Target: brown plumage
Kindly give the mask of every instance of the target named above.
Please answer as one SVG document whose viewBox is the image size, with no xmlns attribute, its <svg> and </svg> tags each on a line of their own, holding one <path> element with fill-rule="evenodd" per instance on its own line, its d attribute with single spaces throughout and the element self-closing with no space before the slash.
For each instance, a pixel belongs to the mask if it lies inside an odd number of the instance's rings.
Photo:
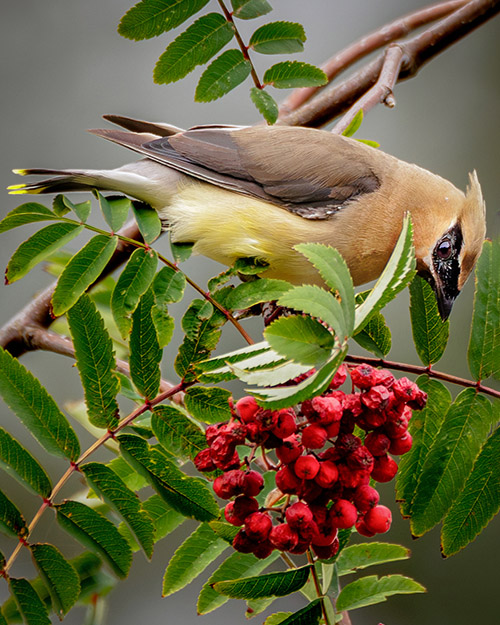
<svg viewBox="0 0 500 625">
<path fill-rule="evenodd" d="M 96 130 L 90 131 L 142 154 L 143 160 L 112 170 L 16 170 L 23 174 L 42 174 L 56 176 L 36 183 L 11 187 L 13 193 L 44 193 L 98 189 L 120 191 L 151 204 L 170 230 L 174 241 L 194 243 L 194 251 L 228 265 L 241 257 L 257 258 L 270 264 L 265 276 L 283 278 L 295 283 L 322 283 L 317 271 L 292 247 L 299 242 L 315 241 L 335 246 L 348 263 L 355 285 L 377 278 L 389 258 L 400 231 L 404 213 L 412 213 L 418 272 L 433 285 L 442 318 L 447 317 L 480 252 L 485 233 L 485 208 L 476 174 L 470 174 L 470 184 L 465 195 L 446 180 L 415 165 L 404 162 L 360 142 L 324 131 L 291 127 L 263 127 L 203 126 L 184 131 L 166 124 L 157 124 L 116 116 L 105 117 L 128 130 Z"/>
</svg>

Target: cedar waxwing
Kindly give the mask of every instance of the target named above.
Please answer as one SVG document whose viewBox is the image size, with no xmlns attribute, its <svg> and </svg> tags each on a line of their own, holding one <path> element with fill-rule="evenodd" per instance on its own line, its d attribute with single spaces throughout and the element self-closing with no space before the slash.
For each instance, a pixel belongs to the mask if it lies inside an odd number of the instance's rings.
<svg viewBox="0 0 500 625">
<path fill-rule="evenodd" d="M 409 164 L 356 140 L 316 129 L 280 126 L 266 127 L 203 126 L 184 131 L 169 125 L 152 123 L 116 116 L 104 117 L 128 130 L 94 130 L 90 132 L 143 154 L 145 159 L 113 170 L 57 170 L 35 169 L 13 170 L 17 173 L 57 176 L 40 182 L 10 187 L 12 193 L 46 193 L 80 191 L 94 189 L 118 191 L 148 203 L 158 212 L 164 227 L 170 229 L 173 242 L 194 243 L 194 252 L 231 266 L 238 258 L 255 258 L 269 263 L 264 276 L 285 279 L 295 284 L 323 282 L 317 271 L 293 246 L 301 242 L 318 242 L 336 247 L 348 264 L 355 286 L 377 278 L 388 260 L 400 232 L 404 213 L 412 215 L 418 273 L 432 284 L 443 320 L 449 316 L 454 301 L 468 277 L 481 251 L 485 232 L 485 207 L 475 171 L 471 176 L 466 195 L 446 180 L 413 164 Z"/>
</svg>

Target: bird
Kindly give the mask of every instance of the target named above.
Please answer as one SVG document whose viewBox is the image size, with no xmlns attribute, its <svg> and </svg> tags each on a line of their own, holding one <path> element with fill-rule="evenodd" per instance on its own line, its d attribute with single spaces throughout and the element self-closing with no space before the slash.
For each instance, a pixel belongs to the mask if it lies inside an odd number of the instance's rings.
<svg viewBox="0 0 500 625">
<path fill-rule="evenodd" d="M 417 273 L 432 286 L 442 321 L 446 320 L 481 251 L 486 229 L 484 201 L 476 172 L 469 173 L 469 185 L 464 193 L 447 180 L 414 164 L 408 163 L 358 140 L 327 131 L 305 127 L 204 125 L 184 130 L 168 124 L 144 121 L 118 115 L 104 115 L 120 129 L 93 129 L 91 133 L 130 149 L 142 156 L 141 160 L 109 170 L 75 169 L 16 169 L 16 174 L 51 176 L 43 180 L 9 187 L 11 193 L 53 193 L 96 190 L 120 192 L 144 202 L 157 211 L 164 229 L 169 229 L 172 242 L 193 244 L 193 251 L 230 267 L 239 258 L 257 259 L 268 266 L 261 276 L 286 280 L 293 284 L 324 284 L 317 270 L 293 246 L 305 242 L 317 242 L 335 247 L 347 263 L 355 286 L 372 281 L 381 274 L 395 246 L 406 214 L 411 214 Z"/>
</svg>

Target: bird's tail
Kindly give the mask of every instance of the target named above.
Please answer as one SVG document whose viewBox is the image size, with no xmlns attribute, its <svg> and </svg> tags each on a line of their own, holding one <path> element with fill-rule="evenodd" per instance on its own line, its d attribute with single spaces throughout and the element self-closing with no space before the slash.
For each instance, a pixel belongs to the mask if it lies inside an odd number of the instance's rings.
<svg viewBox="0 0 500 625">
<path fill-rule="evenodd" d="M 10 194 L 30 194 L 61 193 L 77 191 L 88 191 L 93 189 L 106 190 L 114 190 L 112 182 L 104 173 L 96 170 L 67 170 L 45 169 L 34 168 L 32 169 L 17 169 L 13 170 L 14 174 L 24 175 L 52 176 L 39 181 L 21 184 L 12 185 L 7 188 Z"/>
</svg>

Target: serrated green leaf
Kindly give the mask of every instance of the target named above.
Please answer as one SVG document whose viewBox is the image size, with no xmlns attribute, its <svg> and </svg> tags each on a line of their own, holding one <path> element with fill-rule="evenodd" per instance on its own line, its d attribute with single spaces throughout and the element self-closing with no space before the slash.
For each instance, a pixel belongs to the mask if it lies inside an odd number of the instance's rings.
<svg viewBox="0 0 500 625">
<path fill-rule="evenodd" d="M 281 21 L 267 23 L 252 33 L 248 46 L 257 52 L 264 54 L 287 54 L 303 51 L 303 43 L 307 39 L 303 27 L 300 23 Z"/>
<path fill-rule="evenodd" d="M 295 246 L 295 249 L 305 256 L 313 265 L 318 271 L 328 287 L 332 290 L 334 294 L 340 303 L 344 314 L 346 333 L 351 336 L 354 326 L 354 292 L 353 283 L 346 263 L 338 251 L 334 248 L 316 243 L 303 243 Z"/>
<path fill-rule="evenodd" d="M 401 233 L 387 264 L 372 290 L 363 303 L 356 308 L 355 319 L 355 330 L 360 331 L 374 314 L 379 311 L 401 291 L 411 280 L 415 273 L 415 257 L 412 239 L 413 231 L 410 217 L 407 214 L 404 218 Z"/>
<path fill-rule="evenodd" d="M 233 9 L 233 17 L 236 17 L 240 19 L 253 19 L 269 13 L 272 9 L 271 5 L 265 0 L 231 0 L 231 4 Z"/>
<path fill-rule="evenodd" d="M 132 314 L 136 310 L 141 296 L 144 294 L 151 284 L 155 275 L 158 259 L 157 253 L 153 250 L 146 250 L 142 248 L 138 248 L 133 253 L 128 261 L 126 266 L 120 275 L 113 291 L 111 299 L 111 308 L 115 322 L 123 339 L 127 337 L 131 329 L 132 321 Z"/>
<path fill-rule="evenodd" d="M 0 492 L 0 531 L 1 531 L 10 536 L 17 537 L 22 537 L 28 533 L 28 529 L 24 518 L 18 509 L 6 496 L 1 490 Z"/>
<path fill-rule="evenodd" d="M 484 380 L 492 375 L 499 379 L 500 373 L 500 239 L 493 241 L 485 241 L 483 245 L 483 251 L 476 266 L 476 289 L 474 299 L 474 307 L 470 338 L 468 349 L 468 362 L 471 373 L 475 380 Z"/>
<path fill-rule="evenodd" d="M 67 213 L 71 211 L 70 207 L 66 205 L 64 195 L 58 194 L 53 198 L 52 205 L 52 209 L 55 214 L 59 217 L 64 217 Z"/>
<path fill-rule="evenodd" d="M 90 214 L 91 210 L 91 201 L 89 200 L 76 204 L 73 203 L 70 199 L 63 195 L 58 195 L 54 201 L 54 212 L 56 200 L 59 200 L 61 212 L 65 206 L 66 211 L 70 210 L 74 212 L 77 216 L 81 222 L 86 222 Z"/>
<path fill-rule="evenodd" d="M 243 363 L 245 361 L 250 358 L 268 353 L 270 349 L 269 345 L 266 340 L 250 345 L 244 347 L 210 359 L 202 361 L 198 364 L 198 368 L 202 371 L 207 372 L 215 371 L 229 364 Z M 272 362 L 280 361 L 283 358 L 273 352 L 271 353 L 274 354 Z"/>
<path fill-rule="evenodd" d="M 33 223 L 41 221 L 54 220 L 63 221 L 54 212 L 42 205 L 34 202 L 29 202 L 17 207 L 8 213 L 4 219 L 0 221 L 0 233 L 2 233 L 25 224 Z"/>
<path fill-rule="evenodd" d="M 441 534 L 442 553 L 445 557 L 453 555 L 473 541 L 500 509 L 500 464 L 498 460 L 500 456 L 500 429 L 497 428 L 486 442 L 478 457 L 462 491 L 453 504 L 444 521 Z"/>
<path fill-rule="evenodd" d="M 121 19 L 118 30 L 121 35 L 129 39 L 138 40 L 152 38 L 177 27 L 200 10 L 207 4 L 208 0 L 142 0 L 128 11 Z"/>
<path fill-rule="evenodd" d="M 421 593 L 425 592 L 425 588 L 421 585 L 412 579 L 401 575 L 390 575 L 379 578 L 375 575 L 361 578 L 345 586 L 337 598 L 336 608 L 338 612 L 351 610 L 386 601 L 387 597 L 397 594 L 406 594 Z"/>
<path fill-rule="evenodd" d="M 140 232 L 146 244 L 150 245 L 160 236 L 162 229 L 161 221 L 157 212 L 148 205 L 137 201 L 132 201 L 132 207 L 134 216 Z"/>
<path fill-rule="evenodd" d="M 73 565 L 65 559 L 58 549 L 50 544 L 45 544 L 39 543 L 30 545 L 31 554 L 36 567 L 50 594 L 54 610 L 59 614 L 60 618 L 68 612 L 78 599 L 80 592 L 80 582 L 78 574 Z"/>
<path fill-rule="evenodd" d="M 224 389 L 216 387 L 208 387 L 197 386 L 187 389 L 185 396 L 185 402 L 186 408 L 190 414 L 198 420 L 204 423 L 216 423 L 227 420 L 231 418 L 231 412 L 229 404 L 230 392 Z"/>
<path fill-rule="evenodd" d="M 343 136 L 350 137 L 354 135 L 359 129 L 363 121 L 364 114 L 361 108 L 355 115 L 347 127 L 342 133 Z"/>
<path fill-rule="evenodd" d="M 151 289 L 143 294 L 135 311 L 132 318 L 132 328 L 130 340 L 130 371 L 133 382 L 140 394 L 151 400 L 158 394 L 161 376 L 159 364 L 162 356 L 151 311 L 154 301 Z"/>
<path fill-rule="evenodd" d="M 60 504 L 54 506 L 57 513 L 57 520 L 63 529 L 64 529 L 85 546 L 98 554 L 104 559 L 119 578 L 127 577 L 132 561 L 132 553 L 128 544 L 111 522 L 99 512 L 79 502 L 68 500 Z"/>
<path fill-rule="evenodd" d="M 216 347 L 220 338 L 221 333 L 218 328 L 224 319 L 218 311 L 214 311 L 214 313 L 210 319 L 203 321 L 195 338 L 191 339 L 186 336 L 179 349 L 174 365 L 176 373 L 186 381 L 195 379 L 194 372 L 194 366 L 199 362 L 207 360 L 210 354 Z"/>
<path fill-rule="evenodd" d="M 195 95 L 195 101 L 200 102 L 209 102 L 218 99 L 233 89 L 245 80 L 249 75 L 251 71 L 251 63 L 245 58 L 240 50 L 231 49 L 224 52 L 211 63 L 204 72 L 201 77 L 196 88 Z"/>
<path fill-rule="evenodd" d="M 391 332 L 385 321 L 384 316 L 380 313 L 375 313 L 361 331 L 355 334 L 353 338 L 360 346 L 383 359 L 389 352 L 391 348 Z M 355 300 L 358 305 L 365 300 L 370 291 L 366 291 L 356 294 Z"/>
<path fill-rule="evenodd" d="M 133 469 L 120 455 L 109 462 L 107 466 L 113 470 L 125 483 L 129 489 L 135 492 L 140 490 L 148 486 L 147 480 Z"/>
<path fill-rule="evenodd" d="M 286 281 L 274 279 L 266 279 L 261 279 L 243 283 L 234 288 L 226 299 L 226 306 L 231 310 L 239 310 L 249 308 L 258 303 L 273 301 L 278 299 L 293 287 Z"/>
<path fill-rule="evenodd" d="M 357 570 L 366 568 L 370 566 L 406 559 L 410 558 L 410 551 L 401 545 L 375 542 L 369 543 L 362 543 L 349 546 L 341 551 L 336 561 L 338 574 L 340 576 L 352 573 Z"/>
<path fill-rule="evenodd" d="M 75 354 L 85 396 L 89 420 L 92 425 L 102 428 L 113 429 L 118 423 L 119 408 L 116 399 L 120 386 L 118 379 L 113 372 L 116 367 L 113 349 L 113 343 L 105 327 L 104 322 L 95 305 L 85 293 L 68 312 L 67 317 L 75 349 Z"/>
<path fill-rule="evenodd" d="M 185 516 L 181 514 L 168 505 L 159 495 L 154 494 L 142 503 L 142 506 L 152 520 L 155 528 L 155 542 L 159 541 L 174 530 L 185 521 Z"/>
<path fill-rule="evenodd" d="M 135 493 L 131 491 L 114 471 L 103 464 L 92 462 L 80 466 L 80 470 L 84 475 L 93 490 L 122 517 L 135 536 L 148 558 L 152 557 L 154 538 L 154 525 L 148 515 L 141 510 L 141 502 Z"/>
<path fill-rule="evenodd" d="M 181 301 L 183 296 L 186 285 L 186 278 L 183 273 L 171 267 L 165 266 L 155 275 L 152 286 L 157 306 L 165 306 L 169 304 Z"/>
<path fill-rule="evenodd" d="M 210 488 L 204 480 L 187 476 L 159 450 L 149 446 L 147 442 L 137 436 L 127 435 L 120 435 L 118 439 L 123 454 L 136 470 L 144 476 L 163 499 L 176 510 L 185 516 L 204 522 L 216 519 L 220 514 L 219 509 Z"/>
<path fill-rule="evenodd" d="M 263 625 L 281 625 L 285 620 L 294 614 L 290 612 L 277 612 L 267 617 Z M 320 609 L 320 615 L 321 613 L 321 607 Z"/>
<path fill-rule="evenodd" d="M 191 256 L 194 244 L 192 243 L 173 242 L 170 237 L 170 246 L 175 263 L 184 262 Z"/>
<path fill-rule="evenodd" d="M 23 620 L 26 625 L 51 625 L 47 609 L 35 590 L 28 580 L 21 578 L 15 578 L 9 577 L 8 582 L 11 593 L 16 603 Z"/>
<path fill-rule="evenodd" d="M 160 444 L 171 453 L 177 457 L 193 459 L 199 452 L 207 446 L 204 431 L 183 413 L 180 409 L 167 405 L 163 405 L 154 408 L 151 424 L 154 434 Z"/>
<path fill-rule="evenodd" d="M 308 565 L 303 567 L 281 572 L 271 573 L 254 577 L 249 577 L 217 582 L 212 585 L 215 591 L 232 598 L 247 599 L 254 599 L 275 596 L 279 597 L 288 595 L 299 590 L 306 582 L 309 576 L 312 566 Z"/>
<path fill-rule="evenodd" d="M 0 348 L 0 393 L 9 407 L 19 418 L 37 440 L 49 453 L 67 458 L 72 461 L 76 460 L 80 452 L 78 440 L 72 428 L 51 397 L 37 379 L 20 363 L 6 351 Z"/>
<path fill-rule="evenodd" d="M 35 458 L 10 435 L 7 431 L 0 427 L 0 465 L 3 469 L 33 492 L 47 498 L 50 494 L 52 488 L 50 479 L 45 471 Z"/>
<path fill-rule="evenodd" d="M 410 285 L 410 312 L 413 338 L 418 355 L 423 364 L 427 366 L 436 363 L 441 357 L 445 351 L 449 335 L 449 321 L 443 322 L 439 314 L 436 297 L 430 285 L 420 276 L 416 276 Z"/>
<path fill-rule="evenodd" d="M 78 252 L 72 258 L 65 267 L 58 281 L 52 297 L 52 305 L 54 316 L 60 316 L 71 308 L 92 283 L 96 281 L 103 271 L 111 258 L 116 248 L 118 241 L 116 236 L 97 235 L 93 238 Z"/>
<path fill-rule="evenodd" d="M 347 335 L 347 328 L 348 322 L 345 321 L 342 305 L 339 300 L 326 290 L 314 285 L 303 285 L 295 287 L 287 292 L 278 300 L 278 304 L 305 313 L 322 320 L 342 339 Z"/>
<path fill-rule="evenodd" d="M 285 360 L 274 366 L 268 366 L 251 370 L 242 370 L 237 366 L 233 365 L 229 365 L 237 377 L 245 383 L 263 387 L 275 386 L 283 384 L 311 370 L 311 366 L 300 364 Z"/>
<path fill-rule="evenodd" d="M 263 89 L 255 87 L 250 88 L 250 96 L 253 103 L 269 125 L 273 124 L 277 121 L 279 113 L 278 105 L 272 96 Z"/>
<path fill-rule="evenodd" d="M 227 543 L 232 545 L 234 538 L 241 528 L 235 526 L 223 521 L 211 521 L 209 524 L 214 533 Z"/>
<path fill-rule="evenodd" d="M 415 495 L 411 511 L 411 527 L 413 535 L 420 536 L 429 530 L 444 517 L 459 494 L 472 468 L 475 459 L 484 441 L 493 422 L 492 407 L 490 403 L 484 396 L 478 395 L 474 389 L 468 388 L 461 392 L 448 411 L 438 435 L 425 461 Z"/>
<path fill-rule="evenodd" d="M 159 347 L 162 348 L 169 344 L 173 336 L 175 325 L 174 318 L 169 315 L 155 305 L 152 307 L 151 311 L 153 323 L 156 331 Z"/>
<path fill-rule="evenodd" d="M 167 84 L 178 80 L 184 77 L 198 66 L 206 63 L 234 37 L 234 31 L 230 23 L 220 13 L 210 13 L 198 19 L 174 40 L 160 57 L 154 69 L 154 81 L 158 84 Z"/>
<path fill-rule="evenodd" d="M 198 598 L 197 607 L 198 614 L 205 614 L 214 610 L 224 604 L 229 599 L 215 591 L 212 586 L 215 582 L 230 580 L 239 578 L 245 575 L 251 576 L 260 574 L 264 570 L 279 557 L 279 552 L 275 551 L 267 558 L 263 560 L 258 559 L 252 554 L 248 554 L 234 553 L 222 563 L 212 575 L 202 589 Z"/>
<path fill-rule="evenodd" d="M 163 580 L 162 593 L 163 598 L 180 590 L 190 583 L 210 565 L 228 546 L 225 541 L 217 536 L 208 524 L 203 523 L 180 545 L 171 559 L 166 569 Z"/>
<path fill-rule="evenodd" d="M 6 271 L 6 282 L 10 284 L 25 276 L 30 270 L 57 250 L 65 245 L 81 233 L 84 227 L 74 223 L 56 223 L 45 227 L 37 232 L 19 246 L 10 259 Z"/>
<path fill-rule="evenodd" d="M 266 618 L 265 625 L 274 625 L 278 623 L 281 625 L 318 625 L 322 617 L 321 599 L 316 599 L 300 610 L 294 613 L 284 613 L 285 614 L 290 614 L 283 620 L 276 620 L 270 621 Z M 282 613 L 276 613 L 279 614 L 284 614 Z"/>
<path fill-rule="evenodd" d="M 321 86 L 327 84 L 328 79 L 325 73 L 319 68 L 307 63 L 295 61 L 285 61 L 274 65 L 265 72 L 263 79 L 264 85 L 271 85 L 277 89 Z"/>
<path fill-rule="evenodd" d="M 208 320 L 213 315 L 213 306 L 209 301 L 202 299 L 194 299 L 188 308 L 182 319 L 182 327 L 187 337 L 192 340 L 196 339 L 203 322 Z"/>
<path fill-rule="evenodd" d="M 423 410 L 414 412 L 409 425 L 409 431 L 413 439 L 412 449 L 401 458 L 396 479 L 396 497 L 400 506 L 401 514 L 405 517 L 410 516 L 413 501 L 418 482 L 421 478 L 423 466 L 434 441 L 438 438 L 441 426 L 451 404 L 451 395 L 448 389 L 441 383 L 426 376 L 421 376 L 416 381 L 420 389 L 427 393 L 428 397 L 426 405 Z"/>
<path fill-rule="evenodd" d="M 271 347 L 280 354 L 287 358 L 303 365 L 316 366 L 323 364 L 329 357 L 334 347 L 334 336 L 320 323 L 313 318 L 296 315 L 278 318 L 267 327 L 264 334 Z"/>
<path fill-rule="evenodd" d="M 113 233 L 117 232 L 125 223 L 132 205 L 132 203 L 130 199 L 124 196 L 104 196 L 95 189 L 94 193 L 97 198 L 105 220 Z"/>
</svg>

